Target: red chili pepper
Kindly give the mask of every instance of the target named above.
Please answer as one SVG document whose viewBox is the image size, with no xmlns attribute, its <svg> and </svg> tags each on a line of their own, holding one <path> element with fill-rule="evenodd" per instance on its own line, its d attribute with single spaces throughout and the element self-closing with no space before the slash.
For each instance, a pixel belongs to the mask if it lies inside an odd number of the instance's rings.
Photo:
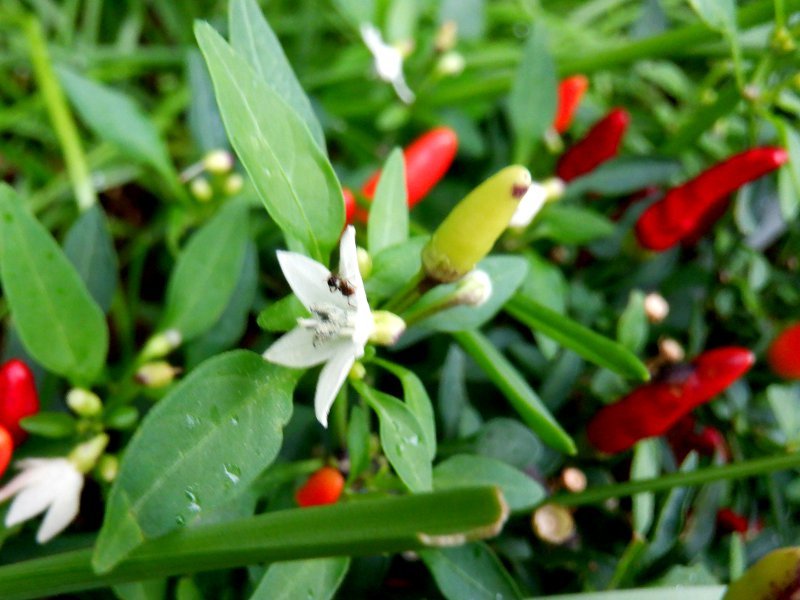
<svg viewBox="0 0 800 600">
<path fill-rule="evenodd" d="M 22 418 L 36 414 L 39 409 L 39 401 L 34 378 L 32 373 L 25 363 L 17 359 L 12 359 L 3 364 L 0 368 L 0 423 L 11 435 L 17 445 L 25 440 L 27 433 L 20 427 L 19 423 Z"/>
<path fill-rule="evenodd" d="M 345 211 L 346 223 L 350 224 L 357 209 L 357 205 L 355 197 L 352 191 L 348 187 L 343 187 L 342 189 Z"/>
<path fill-rule="evenodd" d="M 404 151 L 408 208 L 412 208 L 423 199 L 445 174 L 454 160 L 458 146 L 458 137 L 454 130 L 447 127 L 438 127 L 427 132 L 414 140 Z M 362 193 L 369 199 L 373 198 L 381 172 L 377 170 L 362 187 Z"/>
<path fill-rule="evenodd" d="M 677 461 L 681 464 L 691 450 L 703 455 L 711 455 L 718 454 L 727 462 L 730 458 L 730 452 L 723 434 L 717 428 L 710 426 L 703 426 L 698 430 L 693 416 L 689 414 L 679 420 L 667 433 L 667 438 Z"/>
<path fill-rule="evenodd" d="M 602 408 L 587 425 L 587 432 L 590 443 L 602 452 L 613 453 L 624 451 L 642 439 L 664 434 L 695 407 L 709 401 L 749 370 L 755 361 L 754 356 L 748 349 L 736 347 L 726 347 L 705 352 L 689 364 L 673 366 L 666 370 L 655 380 L 638 388 L 614 404 Z"/>
<path fill-rule="evenodd" d="M 330 504 L 337 502 L 344 488 L 345 481 L 343 475 L 335 468 L 326 466 L 321 468 L 312 474 L 299 490 L 296 492 L 295 497 L 297 504 L 302 507 Z"/>
<path fill-rule="evenodd" d="M 553 123 L 553 128 L 559 133 L 565 132 L 569 127 L 572 122 L 575 113 L 585 92 L 588 88 L 589 82 L 588 78 L 583 75 L 575 75 L 565 79 L 560 82 L 558 90 L 558 102 L 556 114 Z"/>
<path fill-rule="evenodd" d="M 556 169 L 556 175 L 564 181 L 568 182 L 589 172 L 616 155 L 630 120 L 629 114 L 621 108 L 615 108 L 600 120 L 594 124 L 587 134 L 561 156 Z"/>
<path fill-rule="evenodd" d="M 779 334 L 771 344 L 767 353 L 767 361 L 771 369 L 780 376 L 789 379 L 800 379 L 800 322 L 789 327 Z"/>
<path fill-rule="evenodd" d="M 717 526 L 722 533 L 731 533 L 735 532 L 740 533 L 747 533 L 749 529 L 749 520 L 743 516 L 729 508 L 723 508 L 718 510 L 716 518 Z"/>
<path fill-rule="evenodd" d="M 14 442 L 11 435 L 5 427 L 0 426 L 0 478 L 4 474 L 12 458 L 14 446 Z"/>
<path fill-rule="evenodd" d="M 730 194 L 746 184 L 778 168 L 788 160 L 788 155 L 784 149 L 773 147 L 763 147 L 749 150 L 735 155 L 713 166 L 687 182 L 668 191 L 664 197 L 650 206 L 640 217 L 636 225 L 636 235 L 642 247 L 653 250 L 665 250 L 680 242 L 691 245 L 701 238 L 727 210 Z"/>
</svg>

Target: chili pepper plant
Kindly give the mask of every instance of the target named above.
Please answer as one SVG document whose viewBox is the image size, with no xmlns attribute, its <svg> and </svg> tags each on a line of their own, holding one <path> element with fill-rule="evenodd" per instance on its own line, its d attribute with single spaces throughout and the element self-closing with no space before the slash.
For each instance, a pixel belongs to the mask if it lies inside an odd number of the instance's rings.
<svg viewBox="0 0 800 600">
<path fill-rule="evenodd" d="M 800 491 L 800 157 L 799 0 L 434 0 L 224 0 L 129 2 L 7 0 L 0 5 L 0 318 L 0 598 L 444 598 L 790 598 L 798 593 Z"/>
</svg>

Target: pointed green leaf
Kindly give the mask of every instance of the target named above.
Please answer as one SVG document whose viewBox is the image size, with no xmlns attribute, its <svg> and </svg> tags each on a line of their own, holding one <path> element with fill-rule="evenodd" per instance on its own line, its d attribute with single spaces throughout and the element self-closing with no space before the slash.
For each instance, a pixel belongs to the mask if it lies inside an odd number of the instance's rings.
<svg viewBox="0 0 800 600">
<path fill-rule="evenodd" d="M 424 551 L 419 554 L 433 576 L 439 589 L 448 600 L 460 600 L 468 598 L 472 600 L 511 600 L 522 597 L 515 582 L 489 547 L 482 543 L 476 543 L 458 547 Z"/>
<path fill-rule="evenodd" d="M 370 208 L 367 233 L 368 249 L 371 254 L 375 255 L 385 248 L 405 242 L 408 237 L 408 225 L 409 221 L 407 201 L 405 166 L 402 150 L 395 148 L 390 154 L 383 167 L 376 189 L 373 201 Z"/>
<path fill-rule="evenodd" d="M 117 477 L 108 500 L 106 516 L 94 550 L 93 565 L 98 572 L 107 572 L 141 543 L 188 524 L 240 494 L 274 459 L 282 443 L 282 431 L 291 414 L 291 399 L 295 381 L 294 373 L 266 362 L 257 354 L 240 350 L 217 356 L 198 367 L 151 410 L 128 445 Z"/>
<path fill-rule="evenodd" d="M 23 209 L 20 198 L 7 185 L 0 185 L 0 273 L 6 299 L 21 339 L 27 351 L 47 369 L 68 378 L 74 383 L 91 384 L 104 366 L 108 344 L 108 331 L 103 312 L 90 295 L 75 269 L 55 241 L 41 224 Z"/>
<path fill-rule="evenodd" d="M 344 204 L 341 189 L 331 166 L 300 117 L 279 95 L 259 77 L 249 64 L 230 47 L 209 24 L 196 23 L 195 32 L 210 71 L 221 113 L 230 139 L 269 214 L 287 235 L 298 240 L 312 257 L 326 263 L 328 255 L 338 240 L 344 224 Z"/>
<path fill-rule="evenodd" d="M 250 600 L 293 600 L 301 597 L 307 600 L 331 600 L 344 579 L 349 567 L 350 557 L 333 557 L 298 561 L 273 563 L 267 570 L 256 589 L 250 597 Z"/>
</svg>

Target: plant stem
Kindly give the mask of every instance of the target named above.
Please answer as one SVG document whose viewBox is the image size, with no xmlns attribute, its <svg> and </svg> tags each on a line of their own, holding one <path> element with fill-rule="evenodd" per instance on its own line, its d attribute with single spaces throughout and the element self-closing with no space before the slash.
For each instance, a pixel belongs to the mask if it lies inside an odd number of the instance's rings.
<svg viewBox="0 0 800 600">
<path fill-rule="evenodd" d="M 23 20 L 23 28 L 29 44 L 31 61 L 41 93 L 61 146 L 69 175 L 79 209 L 84 212 L 96 203 L 97 199 L 84 153 L 81 144 L 77 128 L 53 69 L 40 22 L 34 16 Z"/>
<path fill-rule="evenodd" d="M 678 487 L 697 486 L 713 481 L 744 478 L 771 472 L 800 467 L 800 451 L 789 454 L 767 457 L 719 467 L 712 467 L 684 473 L 674 473 L 656 478 L 606 485 L 571 494 L 557 494 L 544 502 L 566 506 L 576 506 L 599 503 L 612 498 L 625 497 L 644 492 L 657 492 Z"/>
</svg>

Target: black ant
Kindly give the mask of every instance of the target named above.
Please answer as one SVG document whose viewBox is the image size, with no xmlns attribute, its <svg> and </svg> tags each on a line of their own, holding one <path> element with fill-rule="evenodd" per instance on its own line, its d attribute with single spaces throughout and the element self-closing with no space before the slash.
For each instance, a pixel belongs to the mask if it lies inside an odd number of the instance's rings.
<svg viewBox="0 0 800 600">
<path fill-rule="evenodd" d="M 331 273 L 327 280 L 327 284 L 331 292 L 338 291 L 344 296 L 349 298 L 351 296 L 355 293 L 355 287 L 346 280 L 335 274 Z"/>
</svg>

